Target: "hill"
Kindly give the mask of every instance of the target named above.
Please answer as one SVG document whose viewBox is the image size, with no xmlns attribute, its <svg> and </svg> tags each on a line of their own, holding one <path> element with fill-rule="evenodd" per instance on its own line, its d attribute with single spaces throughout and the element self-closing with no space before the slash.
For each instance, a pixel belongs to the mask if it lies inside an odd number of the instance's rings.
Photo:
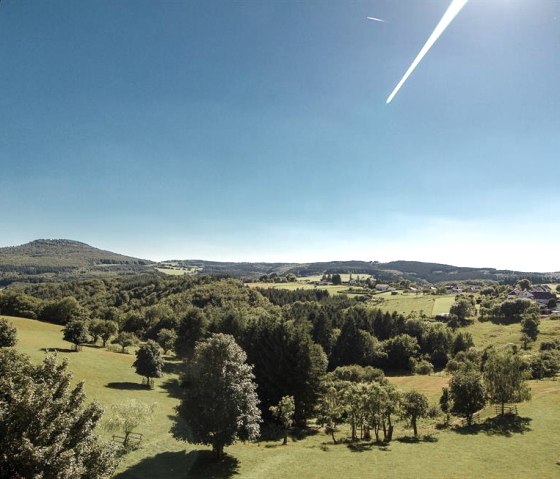
<svg viewBox="0 0 560 479">
<path fill-rule="evenodd" d="M 369 274 L 380 281 L 391 281 L 406 279 L 418 282 L 433 283 L 455 281 L 482 280 L 515 282 L 518 278 L 528 278 L 534 283 L 545 283 L 557 281 L 560 277 L 560 273 L 541 273 L 525 272 L 487 268 L 459 267 L 451 265 L 413 261 L 397 261 L 382 263 L 375 261 L 341 261 L 298 263 L 280 263 L 220 262 L 197 260 L 175 260 L 159 264 L 165 267 L 181 268 L 186 271 L 210 274 L 218 274 L 250 279 L 254 279 L 266 274 L 272 274 L 285 275 L 291 273 L 301 277 L 319 275 L 326 273 L 344 273 Z"/>
<path fill-rule="evenodd" d="M 98 249 L 81 242 L 65 239 L 40 239 L 18 246 L 0 248 L 0 284 L 6 284 L 16 281 L 27 281 L 46 280 L 54 278 L 68 278 L 143 271 L 153 264 L 151 261 L 132 257 Z"/>
</svg>

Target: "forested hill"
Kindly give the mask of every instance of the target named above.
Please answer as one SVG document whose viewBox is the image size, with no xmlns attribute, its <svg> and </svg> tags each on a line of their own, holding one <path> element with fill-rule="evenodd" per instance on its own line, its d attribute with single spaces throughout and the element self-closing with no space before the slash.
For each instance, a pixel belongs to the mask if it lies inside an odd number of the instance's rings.
<svg viewBox="0 0 560 479">
<path fill-rule="evenodd" d="M 19 280 L 42 280 L 54 277 L 69 277 L 95 275 L 102 275 L 106 273 L 115 273 L 138 272 L 149 268 L 153 262 L 98 249 L 81 242 L 64 239 L 40 239 L 18 246 L 0 248 L 0 281 L 5 284 Z"/>
<path fill-rule="evenodd" d="M 275 273 L 281 275 L 292 273 L 298 276 L 309 276 L 325 273 L 344 273 L 371 274 L 379 281 L 390 281 L 402 279 L 409 279 L 414 281 L 431 283 L 472 280 L 514 281 L 525 277 L 536 283 L 554 282 L 560 278 L 560 273 L 536 273 L 488 268 L 459 267 L 450 265 L 412 261 L 397 261 L 382 263 L 375 261 L 339 261 L 304 263 L 280 263 L 218 262 L 198 260 L 174 260 L 174 264 L 187 268 L 196 268 L 200 273 L 226 275 L 244 278 L 257 278 L 262 275 Z"/>
<path fill-rule="evenodd" d="M 492 268 L 459 267 L 450 265 L 435 263 L 429 263 L 414 261 L 394 261 L 377 265 L 385 271 L 397 271 L 411 279 L 415 277 L 424 279 L 432 283 L 436 283 L 444 281 L 485 280 L 508 281 L 513 283 L 522 278 L 527 278 L 536 283 L 556 282 L 560 277 L 560 272 L 543 273 L 527 272 L 508 270 L 500 270 Z"/>
</svg>

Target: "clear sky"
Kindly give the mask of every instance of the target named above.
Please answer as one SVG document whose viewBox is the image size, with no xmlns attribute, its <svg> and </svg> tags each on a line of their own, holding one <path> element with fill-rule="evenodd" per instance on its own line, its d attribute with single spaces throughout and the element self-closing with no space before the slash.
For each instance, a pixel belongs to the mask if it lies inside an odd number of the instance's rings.
<svg viewBox="0 0 560 479">
<path fill-rule="evenodd" d="M 540 271 L 560 270 L 558 250 L 560 201 L 560 0 L 471 0 L 433 47 L 389 106 L 385 101 L 448 7 L 450 0 L 278 1 L 4 0 L 0 4 L 0 246 L 20 244 L 38 238 L 71 238 L 113 251 L 151 259 L 192 258 L 221 260 L 304 261 L 345 259 L 382 260 L 404 259 Z M 386 23 L 367 20 L 367 15 L 386 19 Z"/>
</svg>

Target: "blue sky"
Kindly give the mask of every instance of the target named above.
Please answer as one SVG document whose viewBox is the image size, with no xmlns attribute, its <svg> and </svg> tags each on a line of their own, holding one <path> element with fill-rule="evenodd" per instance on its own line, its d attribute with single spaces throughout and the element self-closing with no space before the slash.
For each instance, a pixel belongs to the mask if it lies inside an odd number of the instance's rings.
<svg viewBox="0 0 560 479">
<path fill-rule="evenodd" d="M 72 238 L 115 251 L 151 259 L 196 258 L 223 260 L 303 261 L 345 259 L 382 260 L 408 259 L 542 271 L 560 270 L 560 260 L 555 252 L 560 229 L 557 219 L 560 203 L 560 0 L 471 0 L 435 45 L 390 105 L 384 102 L 449 5 L 449 0 L 291 1 L 50 1 L 3 0 L 0 4 L 0 246 L 19 244 L 38 238 Z M 382 17 L 387 23 L 367 21 L 366 16 Z"/>
</svg>

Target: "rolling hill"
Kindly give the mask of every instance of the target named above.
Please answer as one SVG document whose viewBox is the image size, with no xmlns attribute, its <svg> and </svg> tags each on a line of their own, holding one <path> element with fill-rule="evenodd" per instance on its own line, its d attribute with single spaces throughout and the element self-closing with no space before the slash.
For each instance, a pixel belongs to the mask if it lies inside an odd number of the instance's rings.
<svg viewBox="0 0 560 479">
<path fill-rule="evenodd" d="M 102 250 L 81 242 L 65 239 L 39 239 L 22 245 L 0 248 L 0 286 L 20 281 L 33 282 L 121 274 L 129 274 L 161 271 L 175 274 L 182 273 L 228 276 L 252 280 L 266 274 L 286 275 L 292 273 L 298 276 L 310 276 L 325 273 L 345 273 L 370 274 L 379 281 L 391 281 L 406 279 L 421 283 L 432 283 L 475 280 L 505 281 L 514 282 L 520 278 L 527 278 L 536 283 L 556 282 L 560 280 L 560 273 L 536 273 L 486 268 L 459 267 L 451 265 L 413 261 L 397 261 L 382 263 L 375 261 L 341 261 L 298 263 L 234 262 L 223 262 L 199 260 L 170 260 L 159 263 Z"/>
</svg>

